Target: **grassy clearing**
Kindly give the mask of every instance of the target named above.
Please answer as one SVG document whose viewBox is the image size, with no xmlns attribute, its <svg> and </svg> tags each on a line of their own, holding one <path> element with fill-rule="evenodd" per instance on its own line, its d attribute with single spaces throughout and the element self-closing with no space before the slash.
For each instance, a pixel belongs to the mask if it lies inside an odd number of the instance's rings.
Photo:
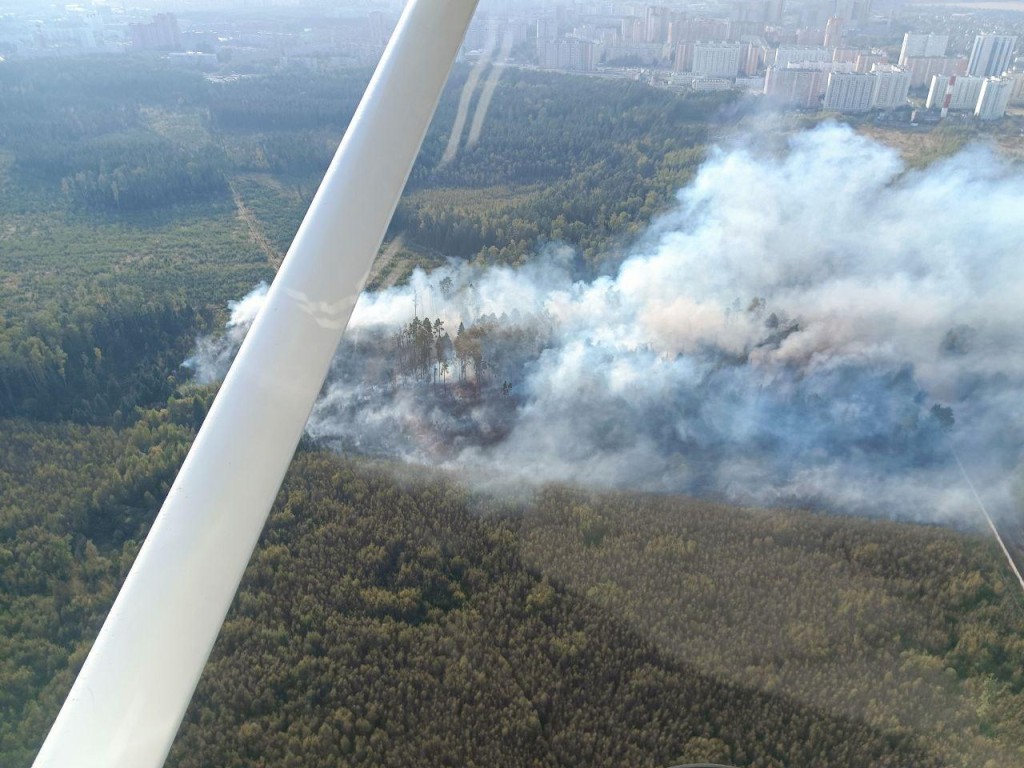
<svg viewBox="0 0 1024 768">
<path fill-rule="evenodd" d="M 208 127 L 209 116 L 206 110 L 199 108 L 185 108 L 174 111 L 158 107 L 141 107 L 140 112 L 145 124 L 152 131 L 182 146 L 196 146 L 210 142 L 212 137 Z"/>
</svg>

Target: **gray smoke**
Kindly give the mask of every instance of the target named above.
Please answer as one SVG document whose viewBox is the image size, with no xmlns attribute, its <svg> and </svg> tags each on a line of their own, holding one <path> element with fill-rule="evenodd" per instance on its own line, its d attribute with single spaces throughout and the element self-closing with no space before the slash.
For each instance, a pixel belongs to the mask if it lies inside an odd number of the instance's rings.
<svg viewBox="0 0 1024 768">
<path fill-rule="evenodd" d="M 659 218 L 613 274 L 582 283 L 571 278 L 572 251 L 552 247 L 525 268 L 475 268 L 458 262 L 430 273 L 416 272 L 407 285 L 361 298 L 323 395 L 307 427 L 309 434 L 336 447 L 446 466 L 501 483 L 565 481 L 589 485 L 694 493 L 754 504 L 813 506 L 926 520 L 961 520 L 974 504 L 949 451 L 955 443 L 993 510 L 1008 510 L 1024 444 L 1022 325 L 1024 321 L 1024 174 L 984 148 L 975 147 L 921 171 L 906 171 L 897 153 L 840 126 L 828 125 L 793 137 L 782 156 L 741 149 L 715 150 L 671 212 Z M 414 300 L 421 316 L 444 321 L 446 356 L 460 323 L 478 343 L 477 357 L 443 374 L 434 363 L 415 370 L 395 333 L 412 319 Z M 237 304 L 236 330 L 253 296 Z M 210 362 L 192 362 L 197 371 L 210 370 Z"/>
</svg>

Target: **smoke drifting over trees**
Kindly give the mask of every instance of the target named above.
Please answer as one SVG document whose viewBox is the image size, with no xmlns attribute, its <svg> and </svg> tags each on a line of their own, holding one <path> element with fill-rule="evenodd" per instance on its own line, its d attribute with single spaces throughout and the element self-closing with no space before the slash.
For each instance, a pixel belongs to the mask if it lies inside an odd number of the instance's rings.
<svg viewBox="0 0 1024 768">
<path fill-rule="evenodd" d="M 407 285 L 361 298 L 308 432 L 338 447 L 441 464 L 505 482 L 553 481 L 706 494 L 748 503 L 801 504 L 936 520 L 953 519 L 971 506 L 949 450 L 953 443 L 965 454 L 995 507 L 1007 499 L 1024 441 L 1022 325 L 1024 280 L 1019 221 L 1024 205 L 1024 175 L 984 149 L 973 148 L 922 171 L 906 171 L 897 153 L 833 124 L 795 136 L 783 156 L 744 149 L 716 150 L 670 213 L 658 219 L 613 274 L 574 282 L 569 250 L 550 247 L 524 268 L 484 268 L 457 263 L 430 273 L 416 272 Z M 202 340 L 192 366 L 206 377 L 223 368 L 259 296 L 249 296 L 236 307 L 232 329 L 221 341 Z M 414 306 L 435 328 L 428 357 L 404 365 L 400 334 L 410 329 Z"/>
</svg>

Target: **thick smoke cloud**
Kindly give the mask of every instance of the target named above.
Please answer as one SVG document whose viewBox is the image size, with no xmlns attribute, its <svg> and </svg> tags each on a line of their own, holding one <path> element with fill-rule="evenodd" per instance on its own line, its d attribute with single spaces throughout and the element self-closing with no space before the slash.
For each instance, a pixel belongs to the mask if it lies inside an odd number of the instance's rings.
<svg viewBox="0 0 1024 768">
<path fill-rule="evenodd" d="M 449 466 L 483 479 L 506 483 L 569 481 L 591 485 L 696 493 L 747 503 L 807 505 L 928 520 L 956 520 L 974 507 L 950 452 L 955 444 L 994 509 L 1008 510 L 1024 441 L 1022 326 L 1024 286 L 1024 175 L 983 148 L 973 148 L 922 171 L 906 171 L 897 153 L 837 125 L 796 135 L 782 156 L 740 149 L 715 151 L 670 213 L 658 219 L 614 273 L 584 283 L 571 279 L 572 252 L 552 247 L 528 267 L 480 269 L 458 263 L 428 274 L 417 272 L 406 286 L 363 296 L 307 431 L 341 450 L 354 450 Z M 453 368 L 443 384 L 403 375 L 394 332 L 412 318 L 414 302 L 421 316 L 441 319 L 451 339 L 461 322 L 483 338 L 479 377 L 469 365 L 464 383 Z M 216 368 L 211 352 L 224 364 L 223 346 L 205 341 L 193 361 L 198 373 Z M 254 297 L 239 302 L 228 335 L 236 335 Z"/>
</svg>

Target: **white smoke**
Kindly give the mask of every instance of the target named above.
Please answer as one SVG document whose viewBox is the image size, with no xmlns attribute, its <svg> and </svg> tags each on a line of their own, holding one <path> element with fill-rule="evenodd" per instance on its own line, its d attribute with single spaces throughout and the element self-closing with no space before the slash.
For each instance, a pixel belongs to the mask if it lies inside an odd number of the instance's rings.
<svg viewBox="0 0 1024 768">
<path fill-rule="evenodd" d="M 224 333 L 216 336 L 207 336 L 197 339 L 195 352 L 182 365 L 191 370 L 196 381 L 202 384 L 210 384 L 223 379 L 247 332 L 263 303 L 268 291 L 268 285 L 262 281 L 256 288 L 240 300 L 229 302 L 228 306 L 230 314 Z"/>
<path fill-rule="evenodd" d="M 583 283 L 571 280 L 568 249 L 552 249 L 527 267 L 482 269 L 454 264 L 431 273 L 415 272 L 408 285 L 361 297 L 329 385 L 308 426 L 310 433 L 337 446 L 434 462 L 513 483 L 552 481 L 700 493 L 758 504 L 807 504 L 933 520 L 954 519 L 972 504 L 949 452 L 950 440 L 960 447 L 994 507 L 1009 506 L 1011 473 L 1020 465 L 1024 443 L 1024 258 L 1024 174 L 987 150 L 975 147 L 922 171 L 906 171 L 897 153 L 838 125 L 827 125 L 794 137 L 782 156 L 740 150 L 715 150 L 673 210 L 660 218 L 614 274 Z M 398 383 L 389 359 L 389 333 L 411 319 L 414 299 L 425 317 L 441 318 L 452 337 L 459 324 L 491 323 L 490 370 L 481 395 L 430 384 Z"/>
</svg>

